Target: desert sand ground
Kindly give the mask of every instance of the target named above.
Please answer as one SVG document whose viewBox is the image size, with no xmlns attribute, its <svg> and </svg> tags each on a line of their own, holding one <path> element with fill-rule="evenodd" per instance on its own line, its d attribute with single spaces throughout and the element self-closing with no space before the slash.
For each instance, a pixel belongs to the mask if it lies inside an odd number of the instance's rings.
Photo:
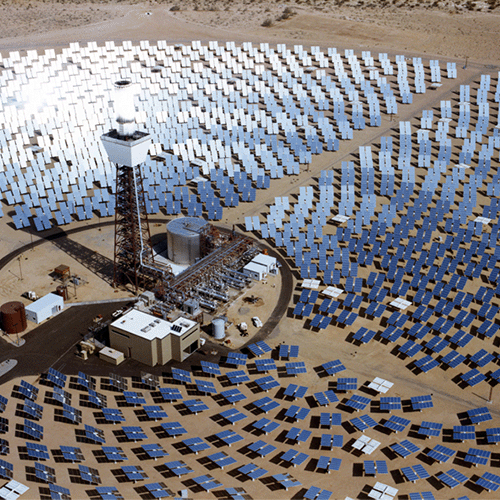
<svg viewBox="0 0 500 500">
<path fill-rule="evenodd" d="M 220 2 L 186 1 L 165 3 L 81 2 L 31 2 L 10 0 L 3 2 L 0 8 L 3 23 L 0 35 L 0 50 L 60 46 L 72 41 L 87 41 L 161 39 L 180 42 L 195 40 L 225 40 L 305 44 L 370 50 L 447 57 L 493 64 L 498 64 L 498 52 L 496 42 L 499 32 L 498 2 L 434 1 L 409 1 L 361 2 L 350 1 L 278 3 L 258 1 L 234 1 Z"/>
<path fill-rule="evenodd" d="M 395 383 L 388 395 L 404 398 L 433 393 L 434 409 L 422 412 L 395 412 L 411 420 L 411 426 L 402 434 L 391 434 L 378 427 L 366 433 L 381 442 L 380 450 L 368 458 L 353 452 L 350 445 L 360 434 L 347 425 L 327 431 L 316 424 L 321 411 L 341 412 L 343 423 L 355 416 L 342 407 L 319 408 L 308 398 L 293 403 L 283 398 L 281 388 L 267 394 L 278 399 L 282 406 L 265 416 L 281 423 L 280 429 L 267 436 L 256 437 L 247 426 L 262 416 L 251 408 L 250 401 L 265 396 L 244 383 L 238 387 L 248 398 L 237 406 L 248 418 L 232 427 L 217 419 L 220 411 L 230 408 L 217 398 L 201 397 L 210 409 L 200 415 L 186 415 L 182 404 L 159 403 L 156 394 L 139 387 L 148 404 L 160 404 L 168 414 L 168 421 L 180 421 L 191 437 L 201 437 L 212 445 L 211 450 L 196 455 L 186 452 L 179 442 L 186 437 L 167 438 L 158 430 L 160 423 L 145 421 L 139 409 L 123 405 L 120 395 L 106 389 L 106 377 L 99 378 L 97 390 L 108 396 L 108 407 L 120 407 L 128 425 L 141 425 L 152 443 L 159 442 L 170 456 L 156 461 L 144 459 L 138 443 L 124 441 L 119 427 L 103 423 L 99 410 L 84 405 L 83 392 L 69 383 L 66 388 L 72 395 L 72 405 L 83 411 L 83 422 L 104 429 L 107 446 L 121 446 L 128 457 L 127 465 L 140 465 L 148 474 L 148 483 L 163 481 L 174 493 L 187 488 L 193 498 L 223 498 L 221 487 L 208 494 L 196 488 L 188 477 L 179 478 L 165 474 L 162 462 L 181 459 L 199 475 L 210 474 L 226 486 L 242 487 L 255 499 L 302 498 L 306 488 L 313 484 L 334 492 L 333 498 L 367 498 L 366 494 L 377 480 L 396 487 L 400 499 L 414 491 L 432 491 L 436 498 L 498 498 L 498 494 L 477 489 L 471 481 L 450 491 L 433 478 L 412 484 L 401 480 L 400 467 L 422 463 L 431 476 L 454 467 L 472 479 L 489 470 L 497 474 L 500 457 L 493 447 L 471 441 L 463 443 L 449 442 L 441 437 L 423 441 L 413 432 L 424 419 L 443 423 L 446 437 L 452 427 L 461 423 L 460 415 L 466 410 L 487 405 L 494 418 L 486 427 L 499 426 L 498 393 L 494 393 L 493 405 L 488 404 L 489 386 L 461 389 L 450 379 L 460 371 L 446 372 L 436 370 L 416 376 L 391 353 L 391 347 L 378 342 L 361 348 L 345 341 L 350 331 L 332 326 L 321 335 L 303 327 L 303 322 L 286 316 L 266 341 L 273 347 L 283 342 L 300 345 L 300 360 L 306 362 L 307 373 L 293 379 L 282 376 L 283 361 L 277 361 L 280 371 L 272 374 L 285 388 L 290 382 L 309 387 L 308 395 L 335 387 L 334 378 L 321 377 L 316 369 L 323 363 L 339 358 L 347 368 L 340 376 L 358 377 L 359 386 L 379 375 Z M 418 98 L 409 111 L 402 110 L 397 120 L 416 120 L 417 113 L 451 97 L 458 84 L 475 80 L 483 72 L 495 73 L 500 62 L 498 48 L 499 20 L 496 2 L 436 2 L 371 2 L 274 3 L 254 2 L 101 3 L 4 2 L 1 6 L 0 51 L 5 58 L 11 50 L 59 48 L 73 41 L 140 40 L 166 39 L 170 42 L 226 40 L 330 46 L 345 48 L 455 60 L 462 64 L 468 57 L 468 68 L 459 81 L 445 81 L 442 88 Z M 82 448 L 85 465 L 99 469 L 103 485 L 116 486 L 124 498 L 146 498 L 139 485 L 124 480 L 117 464 L 103 462 L 99 446 L 79 440 L 76 426 L 59 420 L 59 408 L 50 403 L 51 388 L 34 377 L 25 379 L 40 388 L 38 402 L 46 407 L 39 423 L 46 429 L 42 443 L 48 447 L 52 459 L 46 462 L 56 470 L 57 484 L 71 489 L 72 498 L 97 498 L 95 488 L 73 479 L 76 466 L 59 460 L 56 453 L 61 444 Z M 40 296 L 56 287 L 49 273 L 62 262 L 87 281 L 69 301 L 82 301 L 130 296 L 130 292 L 116 290 L 54 244 L 47 242 L 24 253 L 20 261 L 14 259 L 0 271 L 0 301 L 19 300 L 22 292 L 33 288 Z M 276 181 L 272 190 L 260 191 L 256 202 L 225 212 L 225 225 L 242 224 L 246 215 L 263 215 L 275 196 L 297 194 L 299 186 L 311 184 L 319 171 L 351 158 L 361 145 L 370 144 L 397 125 L 385 117 L 381 128 L 363 131 L 352 141 L 341 144 L 341 151 L 320 156 L 296 178 Z M 46 498 L 46 485 L 33 480 L 33 461 L 24 459 L 25 436 L 18 431 L 23 422 L 14 388 L 20 379 L 3 384 L 0 392 L 10 400 L 2 417 L 9 419 L 8 439 L 11 451 L 5 459 L 14 464 L 15 479 L 31 487 L 23 498 Z M 396 457 L 387 447 L 408 437 L 424 451 L 441 443 L 459 452 L 448 464 L 435 464 L 419 454 L 405 460 Z M 247 292 L 262 296 L 265 305 L 257 309 L 237 302 L 226 312 L 232 322 L 257 315 L 265 322 L 271 310 L 280 285 L 271 281 Z M 293 445 L 282 437 L 294 424 L 283 418 L 283 408 L 294 404 L 311 409 L 304 427 L 312 430 L 312 438 L 304 445 Z M 111 260 L 112 256 L 112 225 L 102 229 L 85 231 L 71 238 L 78 244 Z M 0 219 L 0 256 L 41 238 L 37 234 L 13 230 L 7 216 Z M 488 467 L 468 468 L 462 460 L 471 445 L 494 452 Z M 279 464 L 280 453 L 292 447 L 310 455 L 305 466 L 286 468 Z M 363 459 L 388 460 L 390 475 L 367 478 L 361 472 Z M 270 471 L 262 480 L 252 481 L 239 478 L 234 470 L 250 461 Z M 328 475 L 314 472 L 315 460 L 322 455 L 342 458 L 341 470 Z M 209 465 L 205 456 L 221 449 L 237 459 L 237 464 L 222 471 Z M 230 448 L 219 445 L 212 435 L 228 427 L 244 436 L 244 440 Z M 261 438 L 277 447 L 268 460 L 254 456 L 244 447 Z M 325 432 L 344 435 L 344 449 L 319 450 L 318 439 Z M 281 472 L 288 472 L 303 484 L 286 492 L 267 478 Z M 224 376 L 214 381 L 219 391 L 228 388 Z M 476 337 L 470 345 L 470 352 L 476 352 L 483 345 Z M 151 225 L 153 235 L 162 235 L 164 225 Z M 371 415 L 378 421 L 389 417 L 373 409 Z M 236 345 L 241 340 L 234 329 L 228 333 Z M 293 12 L 288 19 L 280 19 L 288 6 Z M 180 388 L 184 397 L 193 396 L 192 389 Z M 81 227 L 88 223 L 73 222 L 70 227 Z M 134 383 L 129 379 L 129 389 L 134 390 Z M 253 364 L 248 367 L 254 380 Z M 341 400 L 351 395 L 338 394 Z"/>
</svg>

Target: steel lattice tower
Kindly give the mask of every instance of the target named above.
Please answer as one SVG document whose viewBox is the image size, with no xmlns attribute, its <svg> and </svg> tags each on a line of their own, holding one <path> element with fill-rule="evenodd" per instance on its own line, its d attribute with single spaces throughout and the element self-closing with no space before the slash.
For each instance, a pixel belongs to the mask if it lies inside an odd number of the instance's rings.
<svg viewBox="0 0 500 500">
<path fill-rule="evenodd" d="M 133 98 L 133 87 L 129 80 L 115 82 L 115 109 L 118 128 L 103 135 L 101 139 L 111 162 L 116 165 L 115 237 L 114 246 L 114 285 L 123 284 L 132 284 L 136 291 L 144 284 L 147 275 L 151 275 L 153 260 L 148 220 L 140 166 L 145 160 L 151 143 L 151 137 L 147 133 L 136 130 L 135 119 L 135 108 Z"/>
<path fill-rule="evenodd" d="M 153 264 L 153 257 L 148 219 L 145 203 L 142 178 L 139 165 L 131 167 L 116 164 L 116 194 L 115 217 L 114 266 L 113 282 L 115 286 L 119 284 L 132 284 L 136 290 L 143 285 L 141 277 L 143 274 L 142 263 L 149 265 Z"/>
</svg>

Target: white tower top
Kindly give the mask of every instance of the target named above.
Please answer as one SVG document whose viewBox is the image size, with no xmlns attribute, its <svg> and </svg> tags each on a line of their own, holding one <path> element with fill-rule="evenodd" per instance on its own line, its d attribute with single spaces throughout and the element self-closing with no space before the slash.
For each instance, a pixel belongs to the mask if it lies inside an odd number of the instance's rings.
<svg viewBox="0 0 500 500">
<path fill-rule="evenodd" d="M 132 167 L 139 165 L 145 161 L 151 144 L 151 138 L 148 133 L 137 130 L 135 120 L 134 91 L 134 86 L 130 80 L 121 80 L 114 83 L 115 91 L 115 99 L 114 104 L 117 129 L 113 130 L 101 136 L 102 141 L 111 162 L 120 165 Z"/>
<path fill-rule="evenodd" d="M 130 80 L 119 80 L 114 83 L 115 91 L 114 110 L 115 108 L 115 118 L 118 125 L 117 128 L 118 135 L 125 137 L 132 136 L 136 130 L 134 96 L 134 86 Z"/>
</svg>

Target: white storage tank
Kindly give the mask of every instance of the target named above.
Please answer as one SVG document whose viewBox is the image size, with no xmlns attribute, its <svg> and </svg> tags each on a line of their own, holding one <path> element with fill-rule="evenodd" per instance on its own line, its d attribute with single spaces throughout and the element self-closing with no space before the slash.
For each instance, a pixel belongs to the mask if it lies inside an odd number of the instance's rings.
<svg viewBox="0 0 500 500">
<path fill-rule="evenodd" d="M 225 320 L 221 318 L 216 318 L 212 320 L 212 329 L 213 335 L 215 340 L 221 340 L 225 338 Z"/>
<path fill-rule="evenodd" d="M 167 251 L 168 259 L 177 264 L 184 265 L 193 265 L 201 256 L 200 234 L 204 227 L 208 224 L 203 218 L 195 217 L 183 217 L 172 220 L 166 225 L 167 235 Z"/>
</svg>

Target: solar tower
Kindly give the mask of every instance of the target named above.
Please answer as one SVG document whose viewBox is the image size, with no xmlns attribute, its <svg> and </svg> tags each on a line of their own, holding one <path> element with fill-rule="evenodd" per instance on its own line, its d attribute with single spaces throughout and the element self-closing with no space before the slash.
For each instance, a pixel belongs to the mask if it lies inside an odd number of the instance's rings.
<svg viewBox="0 0 500 500">
<path fill-rule="evenodd" d="M 137 292 L 142 283 L 141 277 L 145 277 L 145 269 L 153 264 L 153 254 L 151 249 L 150 234 L 140 167 L 145 160 L 151 143 L 150 134 L 136 130 L 133 85 L 128 79 L 115 82 L 115 112 L 117 128 L 101 136 L 102 141 L 111 162 L 116 165 L 116 197 L 115 220 L 114 261 L 114 273 L 113 282 L 114 286 L 121 284 L 126 285 L 131 284 Z"/>
</svg>

